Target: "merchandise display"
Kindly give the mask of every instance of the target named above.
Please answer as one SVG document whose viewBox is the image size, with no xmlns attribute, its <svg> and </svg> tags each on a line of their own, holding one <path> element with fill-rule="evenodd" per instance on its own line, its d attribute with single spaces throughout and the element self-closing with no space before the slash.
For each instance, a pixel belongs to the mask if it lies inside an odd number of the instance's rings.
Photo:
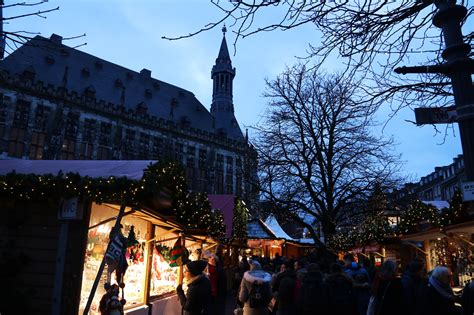
<svg viewBox="0 0 474 315">
<path fill-rule="evenodd" d="M 178 280 L 178 272 L 179 268 L 174 267 L 170 267 L 169 261 L 165 260 L 162 253 L 159 252 L 156 247 L 156 245 L 153 254 L 153 259 L 151 272 L 150 291 L 150 296 L 161 296 L 168 293 L 175 291 Z"/>
<path fill-rule="evenodd" d="M 146 276 L 146 234 L 148 222 L 144 220 L 131 216 L 127 216 L 122 218 L 121 224 L 123 236 L 127 237 L 129 247 L 128 247 L 125 255 L 128 266 L 124 276 L 124 296 L 126 300 L 125 308 L 127 308 L 144 303 L 145 295 L 144 291 Z M 82 282 L 81 295 L 79 310 L 81 315 L 85 307 L 98 271 L 108 245 L 110 232 L 115 223 L 115 220 L 107 221 L 111 217 L 117 216 L 118 211 L 105 205 L 94 205 L 91 212 L 90 224 L 93 228 L 89 229 L 88 236 Z M 90 314 L 99 314 L 99 303 L 101 298 L 106 292 L 104 286 L 107 281 L 107 265 L 103 272 L 90 309 Z M 111 274 L 110 284 L 117 284 L 115 272 Z M 106 222 L 101 225 L 100 222 Z"/>
<path fill-rule="evenodd" d="M 441 239 L 430 241 L 430 249 L 431 265 L 434 267 L 440 265 L 449 266 L 453 273 L 454 278 L 453 279 L 455 286 L 463 287 L 472 279 L 474 272 L 474 263 L 471 246 L 465 242 L 446 237 Z"/>
</svg>

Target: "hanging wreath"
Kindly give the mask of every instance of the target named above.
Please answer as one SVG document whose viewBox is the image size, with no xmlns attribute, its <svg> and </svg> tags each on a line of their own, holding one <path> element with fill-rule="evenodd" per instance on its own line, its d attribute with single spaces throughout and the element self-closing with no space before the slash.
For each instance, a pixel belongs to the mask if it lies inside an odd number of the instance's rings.
<svg viewBox="0 0 474 315">
<path fill-rule="evenodd" d="M 165 261 L 169 263 L 171 259 L 171 248 L 165 245 L 159 244 L 161 243 L 157 243 L 156 242 L 155 247 L 158 252 L 162 257 Z"/>
</svg>

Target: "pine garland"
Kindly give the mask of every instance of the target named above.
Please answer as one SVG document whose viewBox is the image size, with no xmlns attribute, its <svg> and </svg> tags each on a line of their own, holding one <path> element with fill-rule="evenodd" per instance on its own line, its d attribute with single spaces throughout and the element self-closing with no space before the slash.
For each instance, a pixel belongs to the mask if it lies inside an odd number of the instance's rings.
<svg viewBox="0 0 474 315">
<path fill-rule="evenodd" d="M 56 175 L 49 174 L 45 175 L 10 173 L 4 176 L 0 176 L 0 198 L 43 202 L 48 200 L 52 202 L 65 198 L 76 196 L 101 204 L 105 202 L 118 203 L 124 202 L 129 206 L 138 206 L 142 203 L 149 201 L 163 191 L 169 191 L 173 201 L 173 210 L 178 222 L 188 228 L 199 228 L 207 230 L 211 235 L 219 237 L 226 233 L 222 214 L 212 210 L 206 194 L 200 194 L 188 193 L 185 176 L 181 167 L 176 162 L 162 162 L 150 165 L 144 172 L 143 178 L 137 181 L 124 177 L 92 178 L 88 176 L 81 176 L 76 173 L 60 173 Z"/>
<path fill-rule="evenodd" d="M 450 203 L 449 208 L 439 209 L 431 205 L 425 204 L 419 200 L 414 200 L 401 212 L 400 223 L 394 229 L 389 226 L 387 218 L 383 213 L 371 216 L 356 226 L 348 227 L 340 230 L 328 239 L 328 246 L 333 249 L 338 250 L 348 250 L 357 246 L 363 246 L 372 242 L 381 242 L 388 236 L 405 235 L 415 233 L 422 230 L 422 224 L 426 224 L 426 228 L 433 227 L 443 228 L 449 225 L 466 221 L 469 218 L 468 213 L 468 205 L 462 201 L 462 196 L 460 191 L 456 191 Z"/>
</svg>

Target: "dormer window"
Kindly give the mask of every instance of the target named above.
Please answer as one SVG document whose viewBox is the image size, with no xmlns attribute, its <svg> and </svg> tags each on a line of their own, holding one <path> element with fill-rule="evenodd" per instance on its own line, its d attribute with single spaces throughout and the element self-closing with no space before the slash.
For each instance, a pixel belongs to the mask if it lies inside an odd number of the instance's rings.
<svg viewBox="0 0 474 315">
<path fill-rule="evenodd" d="M 101 70 L 103 67 L 103 66 L 102 62 L 98 61 L 96 61 L 95 64 L 96 69 L 97 69 Z"/>
<path fill-rule="evenodd" d="M 133 74 L 129 72 L 127 72 L 126 75 L 126 79 L 128 80 L 132 80 L 133 78 Z"/>
<path fill-rule="evenodd" d="M 153 85 L 154 89 L 158 91 L 160 90 L 160 84 L 158 82 L 154 82 Z"/>
<path fill-rule="evenodd" d="M 182 116 L 180 120 L 181 126 L 184 128 L 189 128 L 191 124 L 191 122 L 187 116 Z"/>
<path fill-rule="evenodd" d="M 61 56 L 66 57 L 68 57 L 70 53 L 69 52 L 67 49 L 61 49 Z"/>
<path fill-rule="evenodd" d="M 152 97 L 152 91 L 150 89 L 146 89 L 145 92 L 145 97 L 150 98 Z"/>
<path fill-rule="evenodd" d="M 115 82 L 115 86 L 120 88 L 123 87 L 123 83 L 121 79 L 116 79 Z"/>
<path fill-rule="evenodd" d="M 55 62 L 54 58 L 50 55 L 49 55 L 45 57 L 45 62 L 50 65 L 53 65 Z"/>
<path fill-rule="evenodd" d="M 90 72 L 88 68 L 86 67 L 82 69 L 81 72 L 82 76 L 88 78 L 90 76 Z"/>
<path fill-rule="evenodd" d="M 148 107 L 146 103 L 142 102 L 141 101 L 138 105 L 137 103 L 136 109 L 136 113 L 140 115 L 143 115 L 147 113 L 148 109 Z"/>
<path fill-rule="evenodd" d="M 95 98 L 96 92 L 95 88 L 91 85 L 89 86 L 85 89 L 84 94 L 86 97 L 87 98 Z"/>
<path fill-rule="evenodd" d="M 33 66 L 29 66 L 24 70 L 22 74 L 22 78 L 25 80 L 34 80 L 36 73 L 35 68 L 34 70 Z"/>
</svg>

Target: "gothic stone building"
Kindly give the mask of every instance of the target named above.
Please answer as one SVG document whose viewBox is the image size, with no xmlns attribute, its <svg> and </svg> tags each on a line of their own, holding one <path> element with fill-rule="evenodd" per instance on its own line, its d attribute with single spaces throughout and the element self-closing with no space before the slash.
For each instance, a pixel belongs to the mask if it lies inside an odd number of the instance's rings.
<svg viewBox="0 0 474 315">
<path fill-rule="evenodd" d="M 212 69 L 213 91 L 212 105 L 209 112 L 197 99 L 192 92 L 153 78 L 150 71 L 146 69 L 136 72 L 64 45 L 60 36 L 54 34 L 49 38 L 37 36 L 0 62 L 0 158 L 37 159 L 157 160 L 170 159 L 179 161 L 185 168 L 191 190 L 217 194 L 234 194 L 247 200 L 255 198 L 245 178 L 256 177 L 256 154 L 241 130 L 234 116 L 233 95 L 233 80 L 235 72 L 231 62 L 224 33 L 218 56 Z"/>
</svg>

